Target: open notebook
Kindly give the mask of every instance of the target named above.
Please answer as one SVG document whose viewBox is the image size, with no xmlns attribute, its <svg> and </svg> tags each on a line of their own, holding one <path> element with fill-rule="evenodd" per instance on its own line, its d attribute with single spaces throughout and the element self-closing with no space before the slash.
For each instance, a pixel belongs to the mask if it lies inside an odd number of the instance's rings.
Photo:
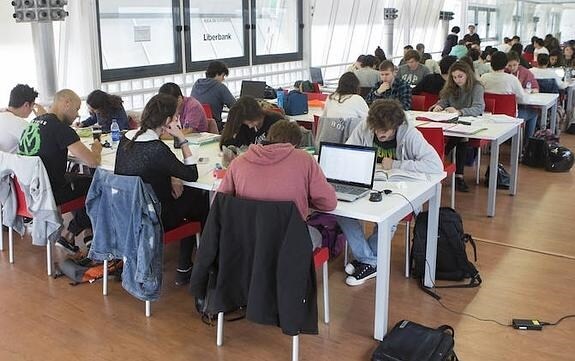
<svg viewBox="0 0 575 361">
<path fill-rule="evenodd" d="M 380 169 L 375 171 L 374 180 L 379 181 L 395 182 L 406 181 L 427 181 L 428 179 L 426 174 L 407 171 L 399 169 L 384 170 Z"/>
<path fill-rule="evenodd" d="M 422 112 L 417 114 L 415 119 L 418 120 L 422 121 L 445 122 L 456 122 L 459 116 L 457 113 L 439 112 Z"/>
<path fill-rule="evenodd" d="M 454 125 L 451 127 L 443 129 L 445 133 L 454 133 L 468 135 L 472 135 L 487 129 L 486 127 L 478 126 L 474 125 L 470 125 L 456 124 L 458 125 Z"/>
</svg>

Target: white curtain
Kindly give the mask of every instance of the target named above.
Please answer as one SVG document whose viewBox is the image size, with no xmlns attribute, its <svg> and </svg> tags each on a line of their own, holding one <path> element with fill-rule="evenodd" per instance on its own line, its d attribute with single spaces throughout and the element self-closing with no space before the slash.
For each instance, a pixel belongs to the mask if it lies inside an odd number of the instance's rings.
<svg viewBox="0 0 575 361">
<path fill-rule="evenodd" d="M 94 89 L 100 88 L 101 83 L 100 76 L 100 66 L 98 48 L 98 38 L 95 0 L 83 0 L 81 1 L 70 1 L 67 6 L 69 15 L 61 25 L 57 41 L 58 65 L 58 88 L 70 88 L 83 97 L 90 93 Z"/>
</svg>

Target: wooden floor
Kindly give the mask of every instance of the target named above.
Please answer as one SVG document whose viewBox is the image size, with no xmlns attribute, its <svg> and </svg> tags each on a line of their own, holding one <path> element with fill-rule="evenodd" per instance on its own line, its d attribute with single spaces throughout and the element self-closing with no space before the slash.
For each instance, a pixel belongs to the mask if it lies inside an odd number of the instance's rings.
<svg viewBox="0 0 575 361">
<path fill-rule="evenodd" d="M 194 311 L 192 299 L 185 289 L 172 286 L 178 245 L 166 248 L 166 268 L 162 298 L 152 306 L 153 315 L 148 320 L 144 315 L 144 305 L 124 292 L 118 283 L 112 281 L 110 296 L 102 297 L 100 282 L 72 287 L 63 279 L 49 279 L 45 273 L 45 249 L 32 246 L 27 238 L 16 243 L 16 264 L 9 265 L 7 251 L 0 252 L 0 360 L 40 360 L 44 361 L 85 360 L 290 360 L 291 340 L 274 327 L 256 325 L 245 320 L 225 324 L 224 347 L 215 347 L 215 329 L 202 323 Z M 555 321 L 563 315 L 575 313 L 575 195 L 575 172 L 556 174 L 520 166 L 518 195 L 510 198 L 505 191 L 498 191 L 496 218 L 486 218 L 486 187 L 474 186 L 469 194 L 456 194 L 457 209 L 463 215 L 465 229 L 478 240 L 478 267 L 484 281 L 480 288 L 441 290 L 442 302 L 452 309 L 508 324 L 512 318 L 538 318 L 545 321 Z M 556 327 L 547 327 L 541 332 L 520 331 L 449 312 L 432 298 L 419 290 L 415 281 L 403 278 L 403 226 L 393 240 L 392 272 L 390 291 L 390 326 L 404 318 L 432 326 L 448 324 L 456 329 L 456 350 L 461 360 L 575 360 L 575 319 L 568 319 Z M 330 262 L 331 322 L 329 326 L 320 323 L 320 335 L 300 337 L 300 359 L 305 360 L 368 360 L 376 344 L 373 338 L 374 282 L 352 288 L 345 286 L 341 258 Z M 575 135 L 562 135 L 562 143 L 575 150 Z M 449 188 L 443 187 L 443 204 L 448 204 Z M 503 162 L 508 164 L 508 147 L 503 147 Z M 473 170 L 469 167 L 467 181 L 471 184 Z"/>
</svg>

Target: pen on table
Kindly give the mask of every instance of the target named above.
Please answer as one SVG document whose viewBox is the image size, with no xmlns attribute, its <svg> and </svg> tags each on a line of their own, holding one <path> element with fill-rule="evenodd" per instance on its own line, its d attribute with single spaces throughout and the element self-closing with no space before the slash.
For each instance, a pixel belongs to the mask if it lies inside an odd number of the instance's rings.
<svg viewBox="0 0 575 361">
<path fill-rule="evenodd" d="M 467 125 L 471 125 L 471 122 L 467 121 L 463 121 L 459 120 L 458 123 L 460 124 Z"/>
</svg>

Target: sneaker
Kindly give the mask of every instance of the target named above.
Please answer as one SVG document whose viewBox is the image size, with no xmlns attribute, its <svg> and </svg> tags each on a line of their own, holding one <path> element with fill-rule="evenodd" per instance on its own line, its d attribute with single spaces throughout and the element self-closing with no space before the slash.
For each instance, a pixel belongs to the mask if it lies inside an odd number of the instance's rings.
<svg viewBox="0 0 575 361">
<path fill-rule="evenodd" d="M 68 253 L 72 254 L 76 254 L 79 250 L 79 247 L 66 240 L 65 238 L 61 237 L 56 241 L 55 245 L 61 248 Z"/>
<path fill-rule="evenodd" d="M 175 279 L 175 285 L 178 286 L 182 286 L 188 284 L 190 281 L 192 269 L 192 267 L 187 268 L 189 269 L 183 270 L 178 268 L 177 271 Z"/>
<path fill-rule="evenodd" d="M 350 286 L 355 286 L 363 284 L 367 280 L 376 277 L 376 268 L 368 264 L 361 263 L 356 267 L 356 271 L 353 275 L 346 277 L 346 284 Z"/>
<path fill-rule="evenodd" d="M 456 177 L 455 180 L 455 189 L 460 192 L 469 192 L 469 186 L 467 185 L 462 177 Z"/>
<path fill-rule="evenodd" d="M 361 264 L 360 262 L 356 260 L 352 260 L 352 261 L 348 263 L 345 267 L 345 273 L 350 276 L 352 276 L 355 272 L 357 267 Z"/>
</svg>

